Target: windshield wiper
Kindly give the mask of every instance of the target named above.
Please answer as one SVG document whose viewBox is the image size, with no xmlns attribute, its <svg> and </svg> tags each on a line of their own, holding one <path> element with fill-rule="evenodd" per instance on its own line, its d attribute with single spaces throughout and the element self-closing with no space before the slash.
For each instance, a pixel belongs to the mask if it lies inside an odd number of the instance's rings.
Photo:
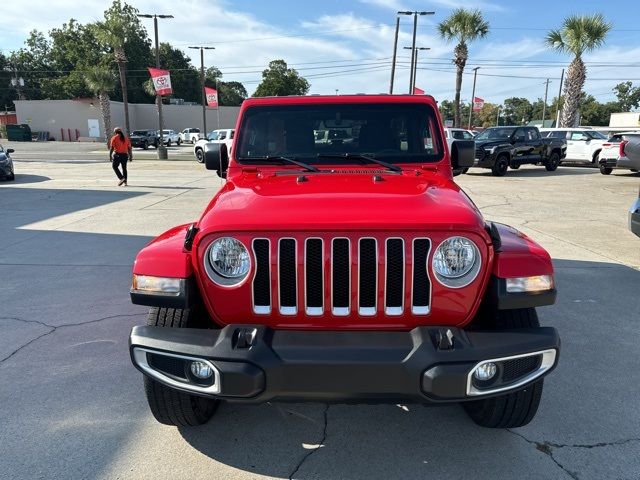
<svg viewBox="0 0 640 480">
<path fill-rule="evenodd" d="M 343 154 L 317 154 L 318 158 L 334 158 L 349 159 L 360 160 L 365 162 L 374 163 L 383 166 L 391 171 L 398 172 L 402 172 L 402 169 L 396 165 L 377 159 L 373 157 L 361 154 L 356 154 L 347 153 Z"/>
<path fill-rule="evenodd" d="M 314 166 L 297 160 L 294 158 L 287 157 L 274 155 L 269 155 L 265 156 L 250 157 L 240 158 L 236 159 L 241 162 L 245 161 L 248 162 L 256 161 L 259 162 L 284 162 L 292 164 L 300 167 L 310 172 L 319 172 L 320 170 Z"/>
</svg>

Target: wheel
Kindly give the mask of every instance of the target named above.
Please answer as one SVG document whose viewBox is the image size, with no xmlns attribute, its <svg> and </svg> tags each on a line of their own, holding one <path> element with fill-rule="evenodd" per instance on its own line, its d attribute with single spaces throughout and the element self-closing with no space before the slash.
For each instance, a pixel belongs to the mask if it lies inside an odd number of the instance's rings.
<svg viewBox="0 0 640 480">
<path fill-rule="evenodd" d="M 159 143 L 158 139 L 157 141 L 156 139 L 153 144 L 154 148 L 157 149 L 158 149 Z"/>
<path fill-rule="evenodd" d="M 603 164 L 600 164 L 599 167 L 600 172 L 604 175 L 609 175 L 611 174 L 613 169 L 611 167 L 607 167 Z"/>
<path fill-rule="evenodd" d="M 171 140 L 168 140 L 167 143 L 167 147 L 170 147 L 171 145 Z"/>
<path fill-rule="evenodd" d="M 168 425 L 183 426 L 197 426 L 208 422 L 218 408 L 220 401 L 188 394 L 172 389 L 144 376 L 144 387 L 147 400 L 151 411 L 158 422 Z M 153 308 L 149 312 L 147 325 L 171 328 L 186 328 L 195 325 L 195 316 L 192 310 L 161 308 Z"/>
<path fill-rule="evenodd" d="M 463 403 L 464 409 L 474 422 L 481 426 L 491 428 L 516 428 L 528 424 L 534 417 L 538 409 L 543 389 L 543 380 L 541 379 L 518 391 L 496 397 L 475 401 Z M 520 309 L 499 311 L 493 322 L 493 327 L 503 329 L 532 328 L 539 327 L 538 317 L 534 308 Z"/>
<path fill-rule="evenodd" d="M 180 146 L 182 142 L 180 138 L 178 138 L 177 143 L 178 146 Z"/>
<path fill-rule="evenodd" d="M 555 171 L 558 167 L 560 162 L 560 158 L 557 152 L 553 151 L 555 152 L 552 152 L 549 158 L 545 164 L 545 169 L 550 172 Z"/>
<path fill-rule="evenodd" d="M 462 174 L 466 174 L 469 170 L 469 168 L 465 168 L 462 170 Z"/>
<path fill-rule="evenodd" d="M 142 149 L 144 150 L 148 150 L 149 146 L 149 145 L 147 141 L 146 140 L 143 144 Z"/>
<path fill-rule="evenodd" d="M 204 162 L 204 154 L 202 149 L 201 148 L 197 148 L 195 152 L 197 162 L 202 163 Z"/>
<path fill-rule="evenodd" d="M 507 155 L 502 154 L 499 155 L 491 169 L 494 176 L 503 176 L 506 174 L 509 164 Z"/>
</svg>

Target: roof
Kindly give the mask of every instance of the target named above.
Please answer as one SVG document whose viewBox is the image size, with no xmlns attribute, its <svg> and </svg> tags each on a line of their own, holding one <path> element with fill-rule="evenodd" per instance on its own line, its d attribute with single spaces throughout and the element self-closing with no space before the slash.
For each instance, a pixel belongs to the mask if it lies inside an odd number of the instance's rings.
<svg viewBox="0 0 640 480">
<path fill-rule="evenodd" d="M 242 105 L 243 108 L 255 105 L 290 105 L 311 104 L 360 103 L 364 104 L 369 103 L 387 103 L 391 104 L 406 103 L 422 103 L 436 106 L 436 100 L 430 95 L 410 95 L 406 94 L 400 95 L 378 94 L 357 94 L 353 95 L 324 95 L 290 96 L 253 97 L 244 101 Z"/>
</svg>

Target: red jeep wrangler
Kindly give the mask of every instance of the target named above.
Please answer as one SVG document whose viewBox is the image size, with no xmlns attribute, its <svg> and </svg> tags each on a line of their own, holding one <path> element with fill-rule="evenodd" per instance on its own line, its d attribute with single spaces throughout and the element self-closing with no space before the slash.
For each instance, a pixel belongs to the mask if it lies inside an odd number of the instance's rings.
<svg viewBox="0 0 640 480">
<path fill-rule="evenodd" d="M 378 402 L 440 404 L 460 402 L 475 422 L 486 427 L 510 428 L 528 424 L 538 409 L 545 376 L 557 365 L 560 341 L 555 328 L 540 327 L 534 307 L 553 304 L 556 296 L 551 259 L 546 251 L 525 235 L 508 226 L 487 222 L 467 195 L 453 181 L 453 174 L 474 164 L 474 141 L 456 142 L 449 153 L 435 100 L 429 96 L 356 95 L 259 98 L 243 102 L 230 159 L 225 144 L 206 145 L 206 166 L 228 179 L 197 222 L 172 228 L 145 247 L 134 262 L 131 296 L 133 303 L 151 306 L 148 325 L 134 327 L 129 338 L 132 362 L 142 372 L 149 405 L 158 422 L 175 425 L 197 425 L 209 421 L 220 401 L 251 403 L 274 401 L 361 403 Z"/>
</svg>

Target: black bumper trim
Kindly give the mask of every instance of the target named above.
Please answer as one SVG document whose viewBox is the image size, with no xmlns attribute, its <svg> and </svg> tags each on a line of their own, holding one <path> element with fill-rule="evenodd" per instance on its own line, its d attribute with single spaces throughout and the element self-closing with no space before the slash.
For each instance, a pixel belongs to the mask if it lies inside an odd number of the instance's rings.
<svg viewBox="0 0 640 480">
<path fill-rule="evenodd" d="M 221 371 L 221 398 L 252 403 L 271 401 L 376 402 L 404 401 L 427 403 L 454 402 L 477 399 L 465 395 L 467 375 L 477 363 L 484 360 L 552 349 L 559 351 L 560 339 L 555 329 L 546 327 L 505 331 L 469 331 L 453 328 L 454 349 L 437 350 L 433 340 L 441 327 L 419 327 L 407 332 L 332 332 L 276 330 L 256 325 L 232 325 L 219 330 L 180 329 L 137 325 L 132 329 L 130 340 L 131 355 L 136 347 L 209 359 Z M 251 348 L 240 348 L 237 341 L 239 329 L 256 329 L 256 335 Z M 422 380 L 427 369 L 432 371 L 429 381 Z"/>
</svg>

